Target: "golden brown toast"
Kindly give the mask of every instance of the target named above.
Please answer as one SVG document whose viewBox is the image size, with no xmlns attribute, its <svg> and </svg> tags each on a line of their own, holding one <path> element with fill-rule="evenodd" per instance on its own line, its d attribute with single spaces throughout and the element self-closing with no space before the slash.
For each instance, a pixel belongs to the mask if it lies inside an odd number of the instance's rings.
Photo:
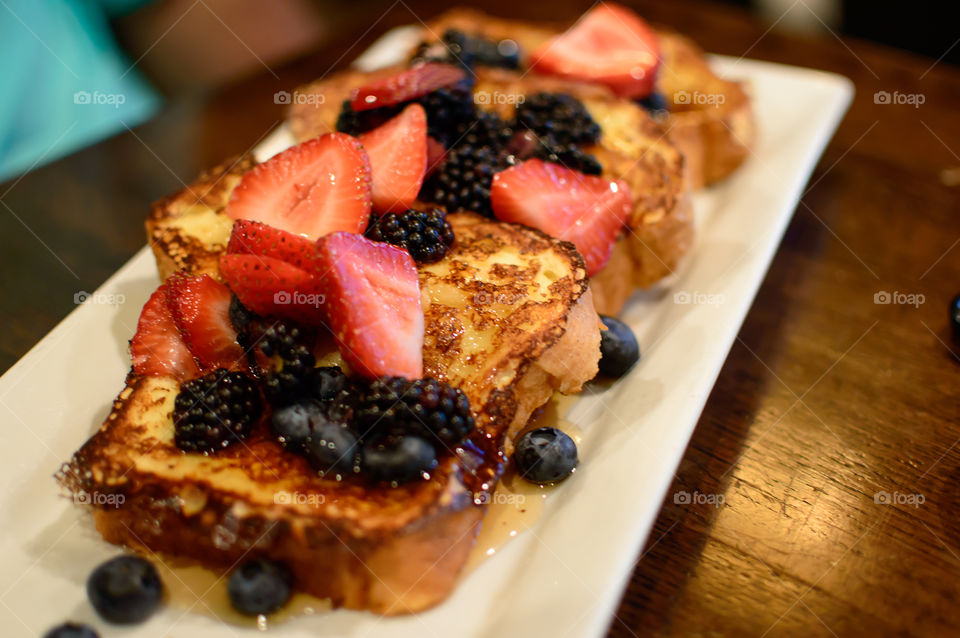
<svg viewBox="0 0 960 638">
<path fill-rule="evenodd" d="M 120 505 L 93 509 L 97 526 L 107 540 L 225 569 L 245 558 L 263 556 L 285 561 L 293 570 L 299 588 L 341 606 L 387 614 L 409 613 L 434 605 L 449 594 L 469 552 L 489 498 L 500 475 L 509 432 L 520 429 L 554 391 L 573 392 L 597 373 L 600 333 L 582 259 L 571 244 L 549 238 L 538 231 L 462 213 L 448 216 L 458 239 L 445 258 L 420 270 L 427 339 L 424 348 L 424 372 L 461 388 L 470 400 L 478 429 L 437 467 L 429 479 L 393 487 L 319 477 L 302 457 L 283 451 L 261 422 L 247 440 L 210 456 L 181 452 L 173 443 L 172 409 L 179 385 L 173 378 L 130 375 L 107 421 L 62 470 L 58 479 L 71 490 L 124 495 Z M 206 262 L 187 262 L 203 270 Z"/>
<path fill-rule="evenodd" d="M 713 183 L 729 175 L 746 159 L 756 134 L 750 99 L 741 83 L 718 78 L 710 68 L 701 49 L 688 38 L 668 29 L 657 29 L 661 51 L 661 65 L 656 88 L 670 103 L 670 114 L 665 120 L 671 139 L 680 149 L 686 159 L 689 183 L 695 189 Z M 475 9 L 458 8 L 447 11 L 428 23 L 423 30 L 423 40 L 435 41 L 450 27 L 468 34 L 480 34 L 490 39 L 512 39 L 520 45 L 521 68 L 525 68 L 528 54 L 562 31 L 555 26 L 493 17 Z"/>
<path fill-rule="evenodd" d="M 602 163 L 604 176 L 624 180 L 630 185 L 635 202 L 627 224 L 628 230 L 616 251 L 617 255 L 591 284 L 598 313 L 617 315 L 634 287 L 647 287 L 671 273 L 691 245 L 693 233 L 692 212 L 684 158 L 660 124 L 655 121 L 637 104 L 617 97 L 604 87 L 533 74 L 526 75 L 502 69 L 477 68 L 474 95 L 501 95 L 518 98 L 541 91 L 571 94 L 581 101 L 602 130 L 599 144 L 584 148 Z M 367 73 L 352 70 L 334 74 L 297 90 L 300 95 L 323 96 L 323 99 L 302 99 L 290 107 L 288 120 L 295 137 L 301 141 L 334 131 L 341 106 L 353 90 L 375 79 L 398 73 L 399 66 Z M 504 119 L 512 119 L 515 100 L 478 100 L 481 108 L 497 112 Z"/>
</svg>

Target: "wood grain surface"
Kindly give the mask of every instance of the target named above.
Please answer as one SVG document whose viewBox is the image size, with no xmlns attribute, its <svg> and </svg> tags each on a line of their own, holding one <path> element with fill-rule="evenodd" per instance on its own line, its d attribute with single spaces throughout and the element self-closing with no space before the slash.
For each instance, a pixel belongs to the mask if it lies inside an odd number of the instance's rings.
<svg viewBox="0 0 960 638">
<path fill-rule="evenodd" d="M 690 34 L 710 51 L 824 69 L 851 77 L 858 89 L 852 108 L 818 166 L 762 288 L 718 380 L 610 629 L 613 636 L 960 636 L 960 427 L 957 416 L 958 357 L 952 350 L 947 314 L 948 301 L 960 290 L 960 117 L 960 71 L 944 64 L 829 34 L 812 39 L 779 35 L 736 9 L 696 3 L 634 2 L 646 17 Z M 8 368 L 74 307 L 74 293 L 92 290 L 144 244 L 142 223 L 149 201 L 174 190 L 204 166 L 254 146 L 283 116 L 272 95 L 345 64 L 389 27 L 431 17 L 447 3 L 414 0 L 381 13 L 374 2 L 363 4 L 354 17 L 355 29 L 307 57 L 260 74 L 206 99 L 171 104 L 157 120 L 0 186 L 0 370 Z M 572 19 L 587 7 L 585 3 L 533 0 L 527 3 L 487 2 L 485 9 L 510 17 Z M 877 91 L 924 96 L 920 107 L 876 103 Z M 707 496 L 712 503 L 684 504 L 674 496 L 683 491 Z M 882 292 L 919 303 L 874 303 Z"/>
</svg>

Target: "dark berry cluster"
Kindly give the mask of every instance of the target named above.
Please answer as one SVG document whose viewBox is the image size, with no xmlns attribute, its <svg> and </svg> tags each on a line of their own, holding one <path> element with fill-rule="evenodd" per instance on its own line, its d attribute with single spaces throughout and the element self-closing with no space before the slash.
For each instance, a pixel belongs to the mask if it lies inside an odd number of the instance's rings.
<svg viewBox="0 0 960 638">
<path fill-rule="evenodd" d="M 474 146 L 470 144 L 464 144 L 449 150 L 444 162 L 426 182 L 421 192 L 422 199 L 444 206 L 448 212 L 463 211 L 470 211 L 491 217 L 490 191 L 494 174 L 506 168 L 506 164 L 498 149 L 494 150 L 489 146 Z"/>
<path fill-rule="evenodd" d="M 361 432 L 389 435 L 415 434 L 423 437 L 434 443 L 449 447 L 457 444 L 474 429 L 474 421 L 466 395 L 460 390 L 431 378 L 412 381 L 399 377 L 383 377 L 372 382 L 365 390 L 356 406 L 354 418 Z"/>
<path fill-rule="evenodd" d="M 540 138 L 546 138 L 558 145 L 588 145 L 596 143 L 600 137 L 601 130 L 580 101 L 567 94 L 541 92 L 526 97 L 523 103 L 517 106 L 515 118 L 517 129 L 523 128 L 531 130 Z"/>
<path fill-rule="evenodd" d="M 183 384 L 176 398 L 173 416 L 175 431 L 175 443 L 181 450 L 199 452 L 211 452 L 225 448 L 247 436 L 262 412 L 260 393 L 254 380 L 244 373 L 218 369 L 208 374 Z"/>
<path fill-rule="evenodd" d="M 279 364 L 275 369 L 271 369 L 263 378 L 264 393 L 272 405 L 282 405 L 291 401 L 304 393 L 315 365 L 315 359 L 310 348 L 313 338 L 292 322 L 278 321 L 269 326 L 262 334 L 258 342 L 261 351 L 268 357 L 275 357 L 279 359 Z"/>
<path fill-rule="evenodd" d="M 448 248 L 454 242 L 454 234 L 443 210 L 434 208 L 428 211 L 411 209 L 403 213 L 390 213 L 380 216 L 372 216 L 370 224 L 365 233 L 366 237 L 374 241 L 388 243 L 406 249 L 417 263 L 430 263 L 438 261 L 445 256 Z"/>
<path fill-rule="evenodd" d="M 423 62 L 442 62 L 461 65 L 468 68 L 476 66 L 489 66 L 513 69 L 519 68 L 519 48 L 513 40 L 492 41 L 479 36 L 469 36 L 457 29 L 448 29 L 443 35 L 440 42 L 421 42 L 411 59 L 411 65 Z"/>
</svg>

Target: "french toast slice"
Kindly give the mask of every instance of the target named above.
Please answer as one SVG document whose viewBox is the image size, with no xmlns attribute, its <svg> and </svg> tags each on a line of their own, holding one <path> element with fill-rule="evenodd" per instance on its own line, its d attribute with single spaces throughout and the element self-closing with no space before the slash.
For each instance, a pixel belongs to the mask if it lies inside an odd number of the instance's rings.
<svg viewBox="0 0 960 638">
<path fill-rule="evenodd" d="M 389 486 L 319 477 L 304 458 L 282 450 L 262 421 L 247 439 L 211 456 L 182 452 L 174 445 L 172 412 L 179 385 L 175 378 L 130 375 L 106 422 L 61 471 L 58 480 L 71 491 L 122 495 L 118 506 L 94 507 L 95 524 L 106 540 L 226 570 L 246 558 L 262 556 L 287 562 L 301 591 L 332 600 L 335 605 L 385 614 L 415 613 L 447 597 L 465 562 L 489 498 L 500 475 L 509 434 L 526 424 L 532 411 L 547 401 L 554 391 L 573 392 L 597 373 L 600 333 L 583 262 L 573 246 L 535 230 L 463 213 L 448 216 L 458 239 L 444 259 L 419 269 L 427 336 L 424 348 L 424 372 L 462 389 L 469 399 L 478 428 L 438 465 L 428 480 Z"/>
<path fill-rule="evenodd" d="M 655 89 L 670 103 L 670 113 L 666 120 L 671 140 L 681 151 L 686 159 L 688 177 L 691 187 L 696 189 L 723 179 L 735 170 L 747 157 L 756 134 L 750 99 L 741 83 L 720 78 L 710 69 L 703 51 L 690 39 L 670 29 L 656 28 L 661 54 L 661 65 Z M 525 68 L 528 61 L 526 55 L 563 30 L 551 25 L 504 19 L 492 16 L 471 8 L 456 8 L 447 11 L 427 23 L 423 30 L 423 41 L 434 41 L 450 28 L 496 40 L 511 39 L 519 44 L 521 68 Z"/>
<path fill-rule="evenodd" d="M 595 306 L 600 314 L 617 315 L 635 287 L 648 287 L 673 272 L 692 244 L 693 232 L 692 207 L 684 157 L 663 128 L 637 104 L 617 97 L 605 87 L 534 74 L 523 74 L 503 69 L 480 67 L 475 69 L 474 96 L 511 96 L 510 100 L 476 99 L 480 108 L 496 112 L 505 119 L 512 119 L 516 101 L 529 94 L 549 92 L 570 94 L 580 100 L 601 128 L 600 143 L 583 148 L 601 161 L 604 177 L 626 180 L 634 197 L 633 209 L 627 221 L 628 231 L 614 249 L 614 255 L 603 270 L 591 280 Z M 353 89 L 375 80 L 398 73 L 400 67 L 391 67 L 369 73 L 351 70 L 337 73 L 298 89 L 298 94 L 317 98 L 299 100 L 289 108 L 288 121 L 296 139 L 302 141 L 334 131 L 341 106 Z"/>
</svg>

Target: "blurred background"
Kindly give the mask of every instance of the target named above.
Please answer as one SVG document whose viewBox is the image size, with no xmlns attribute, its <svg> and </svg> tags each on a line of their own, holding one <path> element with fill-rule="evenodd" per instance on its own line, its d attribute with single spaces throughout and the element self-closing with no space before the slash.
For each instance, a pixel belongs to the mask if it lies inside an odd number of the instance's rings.
<svg viewBox="0 0 960 638">
<path fill-rule="evenodd" d="M 361 37 L 396 24 L 416 22 L 423 4 L 441 10 L 447 3 L 406 3 L 399 0 L 352 0 L 348 3 L 321 0 L 0 0 L 0 84 L 4 97 L 0 104 L 0 182 L 95 142 L 134 127 L 156 116 L 168 104 L 198 99 L 258 73 L 280 78 L 274 71 L 293 60 L 350 36 Z M 715 0 L 733 11 L 748 12 L 769 26 L 770 33 L 788 32 L 812 38 L 833 38 L 840 35 L 866 39 L 954 65 L 960 63 L 960 31 L 954 18 L 956 2 L 867 0 Z M 482 3 L 481 7 L 512 18 L 543 19 L 517 3 Z M 591 3 L 560 2 L 574 14 L 589 7 Z M 656 3 L 646 2 L 638 9 L 656 21 Z M 342 63 L 360 53 L 361 48 L 344 47 Z"/>
</svg>

